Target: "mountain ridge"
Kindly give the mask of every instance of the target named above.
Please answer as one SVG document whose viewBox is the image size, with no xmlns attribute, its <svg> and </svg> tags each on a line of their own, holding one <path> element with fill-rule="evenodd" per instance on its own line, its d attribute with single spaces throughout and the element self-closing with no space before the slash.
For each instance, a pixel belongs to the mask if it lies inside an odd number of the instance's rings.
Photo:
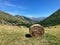
<svg viewBox="0 0 60 45">
<path fill-rule="evenodd" d="M 0 11 L 0 23 L 7 24 L 7 23 L 12 24 L 14 23 L 16 25 L 28 25 L 32 24 L 31 20 L 30 19 L 26 17 L 22 16 L 19 18 L 15 16 L 13 16 L 10 14 L 3 11 Z M 24 19 L 21 18 L 23 17 Z M 26 19 L 25 20 L 25 18 L 26 18 Z M 29 20 L 28 21 L 28 19 L 29 19 Z"/>
<path fill-rule="evenodd" d="M 37 24 L 40 24 L 44 26 L 50 26 L 59 25 L 60 23 L 60 9 L 58 9 L 58 10 L 48 17 L 42 21 Z"/>
</svg>

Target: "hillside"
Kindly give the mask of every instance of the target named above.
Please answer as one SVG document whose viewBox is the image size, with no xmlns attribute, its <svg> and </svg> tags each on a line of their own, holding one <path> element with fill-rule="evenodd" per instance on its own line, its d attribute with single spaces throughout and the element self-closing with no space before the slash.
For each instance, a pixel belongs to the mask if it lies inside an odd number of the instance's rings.
<svg viewBox="0 0 60 45">
<path fill-rule="evenodd" d="M 12 25 L 26 25 L 27 26 L 27 24 L 29 25 L 30 24 L 33 22 L 31 20 L 28 20 L 26 17 L 25 18 L 23 17 L 24 19 L 22 19 L 22 16 L 18 18 L 19 17 L 13 16 L 5 12 L 2 11 L 0 11 L 0 23 L 2 23 L 2 24 L 9 24 L 10 25 L 12 24 Z M 25 19 L 26 18 L 26 19 Z"/>
<path fill-rule="evenodd" d="M 44 26 L 51 26 L 56 25 L 60 25 L 60 9 L 58 10 L 54 13 L 48 17 L 44 20 L 38 23 Z"/>
<path fill-rule="evenodd" d="M 26 22 L 26 24 L 29 23 L 33 23 L 31 19 L 27 17 L 18 15 L 16 15 L 14 16 L 22 20 L 22 22 Z"/>
</svg>

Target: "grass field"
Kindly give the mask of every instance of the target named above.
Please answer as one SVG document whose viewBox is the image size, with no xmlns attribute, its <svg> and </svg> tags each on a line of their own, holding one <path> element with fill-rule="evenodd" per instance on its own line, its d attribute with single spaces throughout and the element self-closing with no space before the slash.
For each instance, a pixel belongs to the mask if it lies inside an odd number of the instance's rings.
<svg viewBox="0 0 60 45">
<path fill-rule="evenodd" d="M 22 27 L 14 26 L 4 25 L 0 25 L 0 45 L 60 45 L 60 25 L 55 26 L 51 27 L 48 28 L 48 27 L 45 28 L 45 32 L 44 36 L 36 38 L 27 38 L 26 39 L 25 34 L 28 34 L 29 33 L 29 29 L 25 27 L 21 26 Z"/>
</svg>

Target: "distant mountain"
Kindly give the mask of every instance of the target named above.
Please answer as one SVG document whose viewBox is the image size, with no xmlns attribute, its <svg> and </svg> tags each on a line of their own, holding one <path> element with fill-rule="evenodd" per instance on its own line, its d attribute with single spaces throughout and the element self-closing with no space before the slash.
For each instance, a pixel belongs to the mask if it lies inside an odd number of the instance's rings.
<svg viewBox="0 0 60 45">
<path fill-rule="evenodd" d="M 51 26 L 56 25 L 60 25 L 60 9 L 58 9 L 58 10 L 48 17 L 42 21 L 38 23 L 44 26 Z"/>
<path fill-rule="evenodd" d="M 24 16 L 18 15 L 16 15 L 14 16 L 22 20 L 22 22 L 26 22 L 26 24 L 29 23 L 33 23 L 33 21 L 29 18 Z"/>
<path fill-rule="evenodd" d="M 16 16 L 13 16 L 3 11 L 0 11 L 0 24 L 10 24 L 21 25 L 25 25 L 27 26 L 33 23 L 32 22 L 29 18 L 23 16 L 19 16 L 19 18 L 16 14 Z"/>
<path fill-rule="evenodd" d="M 35 22 L 39 22 L 45 19 L 47 17 L 39 17 L 37 18 L 34 17 L 30 18 L 30 19 Z"/>
</svg>

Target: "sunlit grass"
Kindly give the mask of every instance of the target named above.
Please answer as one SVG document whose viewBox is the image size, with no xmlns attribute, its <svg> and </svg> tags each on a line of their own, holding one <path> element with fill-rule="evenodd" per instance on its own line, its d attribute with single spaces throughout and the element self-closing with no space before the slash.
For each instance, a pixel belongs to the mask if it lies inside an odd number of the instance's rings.
<svg viewBox="0 0 60 45">
<path fill-rule="evenodd" d="M 29 33 L 29 29 L 25 27 L 21 26 L 22 27 L 14 26 L 4 25 L 0 25 L 0 45 L 60 45 L 60 25 L 51 27 L 50 28 L 46 27 L 45 29 L 45 33 L 44 36 L 36 38 L 27 38 L 26 39 L 25 34 L 27 34 Z M 56 28 L 55 29 L 55 27 L 56 27 Z"/>
</svg>

